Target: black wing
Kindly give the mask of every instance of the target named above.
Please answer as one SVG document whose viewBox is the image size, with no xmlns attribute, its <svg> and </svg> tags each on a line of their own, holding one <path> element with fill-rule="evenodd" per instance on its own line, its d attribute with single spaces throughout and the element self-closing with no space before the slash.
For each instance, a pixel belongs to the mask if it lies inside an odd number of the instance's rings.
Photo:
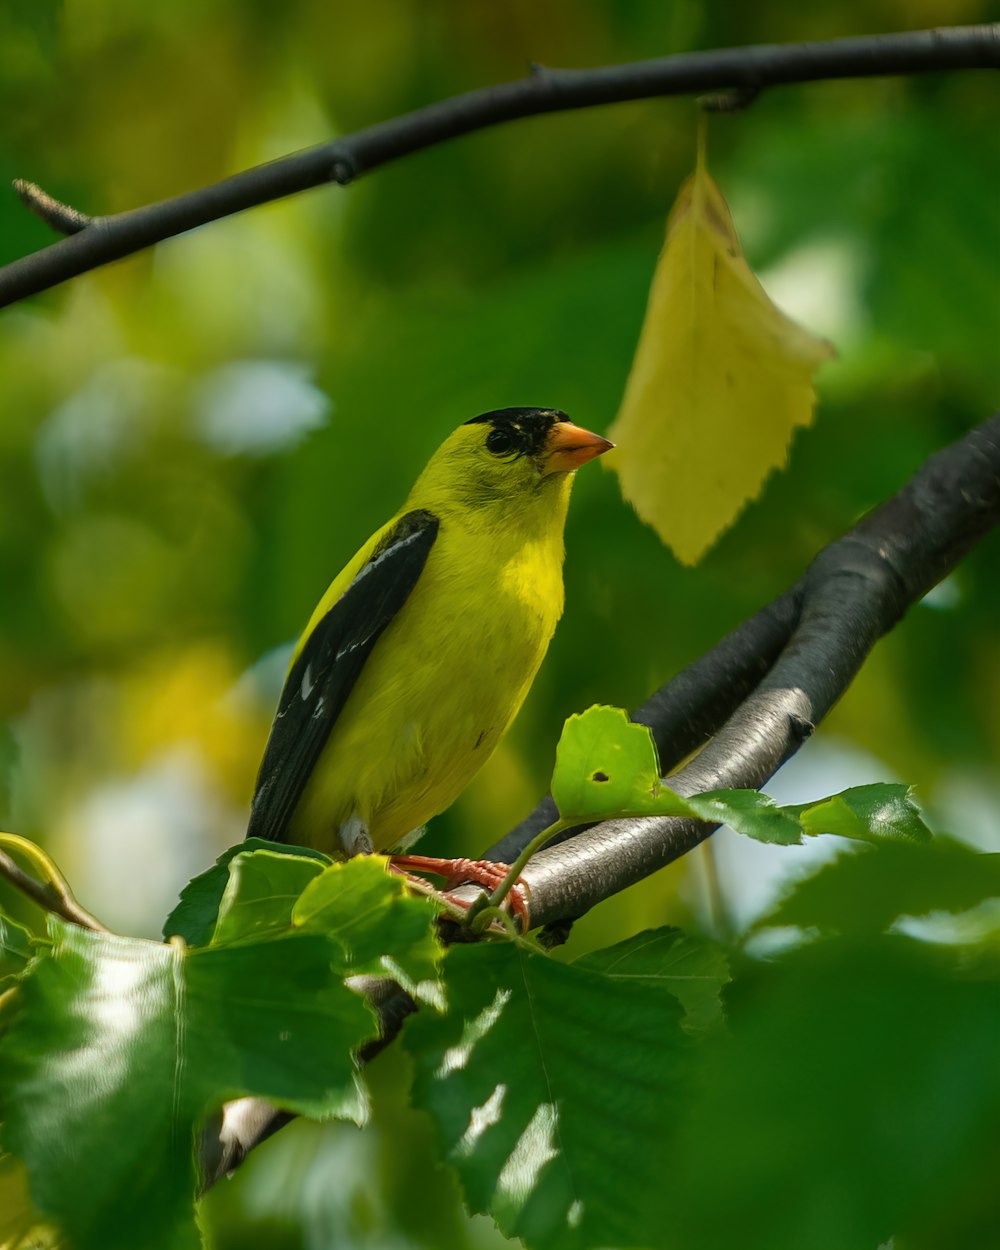
<svg viewBox="0 0 1000 1250">
<path fill-rule="evenodd" d="M 438 533 L 439 519 L 425 510 L 407 512 L 385 536 L 350 585 L 313 630 L 288 674 L 260 767 L 246 836 L 283 841 L 290 819 L 334 725 L 380 635 L 404 605 L 419 577 Z"/>
</svg>

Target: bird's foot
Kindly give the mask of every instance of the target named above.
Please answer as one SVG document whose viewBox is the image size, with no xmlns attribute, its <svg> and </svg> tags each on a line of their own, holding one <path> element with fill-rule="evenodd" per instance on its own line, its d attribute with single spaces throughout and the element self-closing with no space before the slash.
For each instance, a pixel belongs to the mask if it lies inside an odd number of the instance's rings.
<svg viewBox="0 0 1000 1250">
<path fill-rule="evenodd" d="M 467 909 L 472 903 L 452 893 L 462 885 L 470 883 L 478 884 L 492 894 L 508 875 L 511 866 L 499 862 L 461 858 L 449 859 L 406 854 L 390 856 L 390 867 L 405 874 L 413 872 L 425 873 L 446 878 L 442 893 L 453 903 Z M 500 905 L 508 909 L 520 922 L 520 932 L 527 932 L 530 926 L 529 900 L 529 886 L 519 877 L 513 884 Z"/>
</svg>

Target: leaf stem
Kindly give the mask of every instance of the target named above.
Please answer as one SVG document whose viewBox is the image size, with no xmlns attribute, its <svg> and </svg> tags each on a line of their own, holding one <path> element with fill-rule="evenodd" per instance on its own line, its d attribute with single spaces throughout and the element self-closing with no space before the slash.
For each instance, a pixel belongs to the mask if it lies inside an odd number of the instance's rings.
<svg viewBox="0 0 1000 1250">
<path fill-rule="evenodd" d="M 0 874 L 38 906 L 84 928 L 99 932 L 111 932 L 105 926 L 78 903 L 68 883 L 54 862 L 37 844 L 17 834 L 0 832 Z M 7 851 L 16 851 L 29 861 L 41 880 L 25 872 Z"/>
<path fill-rule="evenodd" d="M 732 928 L 716 860 L 713 841 L 707 840 L 700 844 L 701 862 L 703 872 L 708 910 L 715 933 L 719 940 L 729 942 L 732 937 Z"/>
<path fill-rule="evenodd" d="M 517 881 L 523 869 L 532 855 L 553 837 L 580 822 L 559 818 L 533 838 L 523 849 L 509 869 L 506 875 L 489 897 L 486 907 L 498 909 Z"/>
</svg>

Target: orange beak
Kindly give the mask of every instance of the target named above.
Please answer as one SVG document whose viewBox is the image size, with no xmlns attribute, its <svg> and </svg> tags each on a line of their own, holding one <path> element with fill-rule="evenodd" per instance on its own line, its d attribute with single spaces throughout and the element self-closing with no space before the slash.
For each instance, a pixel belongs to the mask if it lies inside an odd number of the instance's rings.
<svg viewBox="0 0 1000 1250">
<path fill-rule="evenodd" d="M 614 447 L 613 443 L 568 421 L 560 421 L 553 425 L 548 435 L 542 459 L 545 473 L 560 472 L 570 472 Z"/>
</svg>

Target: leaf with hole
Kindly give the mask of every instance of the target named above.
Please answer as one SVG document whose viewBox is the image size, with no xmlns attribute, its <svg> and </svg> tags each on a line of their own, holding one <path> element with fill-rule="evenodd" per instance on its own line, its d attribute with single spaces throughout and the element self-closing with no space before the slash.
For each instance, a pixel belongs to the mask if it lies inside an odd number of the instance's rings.
<svg viewBox="0 0 1000 1250">
<path fill-rule="evenodd" d="M 800 844 L 802 836 L 829 833 L 870 841 L 897 840 L 926 840 L 929 836 L 909 787 L 891 782 L 858 787 L 806 804 L 779 807 L 768 795 L 749 789 L 720 789 L 681 797 L 659 778 L 656 749 L 649 728 L 632 722 L 622 709 L 597 705 L 567 719 L 557 749 L 551 791 L 563 821 L 582 822 L 625 816 L 657 816 L 682 817 L 725 826 L 760 841 L 786 845 Z"/>
</svg>

